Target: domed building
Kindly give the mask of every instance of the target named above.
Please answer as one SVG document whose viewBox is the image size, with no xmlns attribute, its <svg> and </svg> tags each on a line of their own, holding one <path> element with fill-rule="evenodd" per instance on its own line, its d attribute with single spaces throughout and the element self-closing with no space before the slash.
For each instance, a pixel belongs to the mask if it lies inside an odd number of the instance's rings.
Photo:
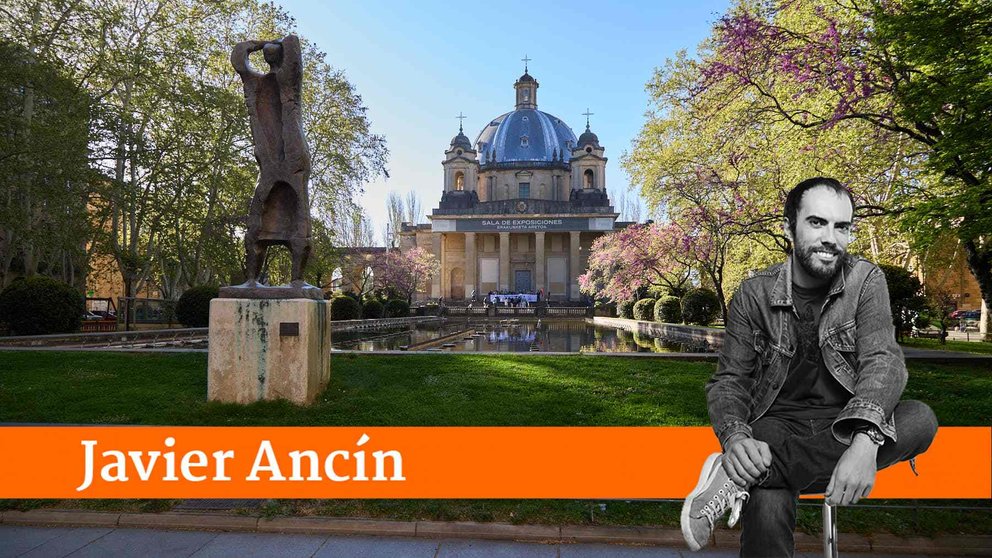
<svg viewBox="0 0 992 558">
<path fill-rule="evenodd" d="M 433 253 L 441 262 L 441 272 L 417 298 L 466 299 L 474 292 L 542 293 L 550 300 L 580 300 L 577 277 L 585 272 L 589 250 L 596 237 L 614 230 L 617 215 L 611 205 L 605 190 L 605 150 L 586 122 L 586 131 L 577 137 L 563 119 L 538 109 L 537 96 L 539 82 L 526 71 L 514 84 L 515 109 L 488 121 L 472 142 L 460 126 L 443 155 L 444 187 L 438 207 L 428 216 L 430 224 L 413 225 L 405 222 L 399 235 L 401 250 L 419 246 Z"/>
</svg>

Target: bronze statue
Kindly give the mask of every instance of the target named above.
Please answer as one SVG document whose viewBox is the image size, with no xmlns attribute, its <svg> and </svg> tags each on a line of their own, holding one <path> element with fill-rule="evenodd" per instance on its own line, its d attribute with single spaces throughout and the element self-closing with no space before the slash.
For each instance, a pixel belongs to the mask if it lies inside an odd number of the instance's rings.
<svg viewBox="0 0 992 558">
<path fill-rule="evenodd" d="M 322 298 L 321 289 L 305 284 L 303 274 L 311 248 L 311 226 L 309 210 L 308 182 L 312 163 L 301 123 L 302 58 L 298 36 L 290 35 L 278 40 L 240 42 L 232 51 L 231 62 L 243 81 L 245 97 L 254 144 L 254 153 L 260 172 L 248 216 L 248 229 L 245 240 L 247 282 L 237 287 L 224 287 L 220 296 L 244 298 Z M 267 287 L 258 283 L 268 246 L 283 245 L 289 248 L 292 259 L 291 287 Z M 260 49 L 271 70 L 264 74 L 251 67 L 248 55 Z"/>
</svg>

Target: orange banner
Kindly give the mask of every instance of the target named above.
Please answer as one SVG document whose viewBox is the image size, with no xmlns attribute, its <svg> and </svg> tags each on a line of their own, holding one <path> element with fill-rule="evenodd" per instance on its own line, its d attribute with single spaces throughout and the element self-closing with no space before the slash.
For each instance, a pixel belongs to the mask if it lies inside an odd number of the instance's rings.
<svg viewBox="0 0 992 558">
<path fill-rule="evenodd" d="M 694 487 L 705 456 L 720 449 L 710 427 L 57 427 L 0 427 L 0 498 L 539 498 L 626 499 L 683 498 Z M 992 428 L 984 427 L 942 427 L 928 452 L 917 459 L 919 478 L 904 463 L 880 472 L 872 497 L 901 498 L 992 498 Z"/>
</svg>

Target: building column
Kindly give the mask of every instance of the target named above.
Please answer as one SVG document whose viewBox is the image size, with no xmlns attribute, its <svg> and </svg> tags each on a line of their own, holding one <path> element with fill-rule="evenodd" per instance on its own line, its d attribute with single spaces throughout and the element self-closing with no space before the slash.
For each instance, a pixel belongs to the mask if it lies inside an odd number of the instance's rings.
<svg viewBox="0 0 992 558">
<path fill-rule="evenodd" d="M 509 253 L 510 234 L 502 231 L 499 235 L 499 248 L 500 252 L 499 271 L 499 291 L 509 290 L 510 264 L 510 251 Z"/>
<path fill-rule="evenodd" d="M 464 234 L 465 240 L 465 271 L 464 275 L 465 285 L 465 298 L 471 297 L 473 291 L 477 289 L 477 260 L 476 233 L 470 232 Z"/>
<path fill-rule="evenodd" d="M 535 288 L 535 292 L 543 290 L 545 300 L 547 295 L 546 274 L 545 245 L 545 232 L 535 232 Z"/>
<path fill-rule="evenodd" d="M 570 231 L 570 256 L 569 260 L 570 270 L 570 281 L 569 300 L 578 301 L 580 297 L 578 279 L 580 272 L 579 250 L 580 246 L 580 232 L 576 231 Z"/>
<path fill-rule="evenodd" d="M 435 299 L 439 298 L 441 295 L 441 276 L 444 271 L 443 266 L 443 261 L 441 247 L 441 233 L 432 233 L 432 254 L 442 265 L 440 265 L 437 273 L 432 277 L 431 288 L 431 297 Z"/>
</svg>

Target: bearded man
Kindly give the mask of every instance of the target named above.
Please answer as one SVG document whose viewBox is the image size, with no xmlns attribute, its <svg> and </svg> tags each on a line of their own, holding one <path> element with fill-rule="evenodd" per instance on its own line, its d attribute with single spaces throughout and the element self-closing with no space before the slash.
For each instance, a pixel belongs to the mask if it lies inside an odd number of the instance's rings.
<svg viewBox="0 0 992 558">
<path fill-rule="evenodd" d="M 899 401 L 908 377 L 903 357 L 895 338 L 885 277 L 878 267 L 845 251 L 852 238 L 854 201 L 850 191 L 833 178 L 815 177 L 802 182 L 787 194 L 784 233 L 794 246 L 787 260 L 745 279 L 730 303 L 724 341 L 716 372 L 706 387 L 710 419 L 724 452 L 710 456 L 702 468 L 699 483 L 686 500 L 682 512 L 682 530 L 690 549 L 697 550 L 709 542 L 715 523 L 729 509 L 731 527 L 741 518 L 741 556 L 793 556 L 797 501 L 800 493 L 824 493 L 829 504 L 850 505 L 870 494 L 877 470 L 925 452 L 937 431 L 937 420 L 929 406 L 917 401 Z"/>
</svg>

